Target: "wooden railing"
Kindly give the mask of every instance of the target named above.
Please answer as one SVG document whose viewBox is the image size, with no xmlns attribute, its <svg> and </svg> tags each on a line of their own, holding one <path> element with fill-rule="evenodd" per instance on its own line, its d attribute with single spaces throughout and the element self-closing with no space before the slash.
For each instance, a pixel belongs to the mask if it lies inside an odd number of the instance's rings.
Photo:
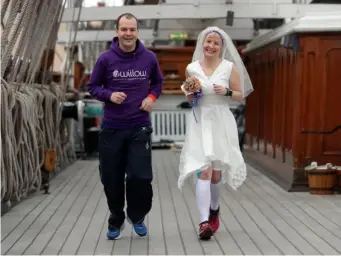
<svg viewBox="0 0 341 256">
<path fill-rule="evenodd" d="M 281 161 L 286 162 L 287 152 L 293 148 L 293 139 L 292 141 L 294 113 L 293 109 L 294 89 L 297 58 L 291 49 L 279 48 L 272 46 L 263 51 L 250 56 L 250 59 L 247 65 L 255 91 L 250 96 L 247 100 L 246 123 L 246 131 L 250 138 L 250 146 L 254 147 L 268 155 L 270 146 L 272 157 L 277 158 L 280 152 Z"/>
<path fill-rule="evenodd" d="M 246 63 L 255 91 L 247 98 L 246 125 L 247 141 L 251 148 L 261 152 L 271 158 L 275 159 L 280 163 L 287 163 L 293 170 L 301 168 L 316 160 L 319 164 L 331 163 L 335 165 L 341 165 L 341 130 L 335 129 L 341 122 L 341 38 L 340 34 L 310 34 L 298 35 L 299 45 L 297 53 L 291 48 L 285 48 L 277 42 L 246 54 Z M 304 130 L 320 131 L 313 133 L 304 133 Z M 334 133 L 323 133 L 334 129 Z"/>
</svg>

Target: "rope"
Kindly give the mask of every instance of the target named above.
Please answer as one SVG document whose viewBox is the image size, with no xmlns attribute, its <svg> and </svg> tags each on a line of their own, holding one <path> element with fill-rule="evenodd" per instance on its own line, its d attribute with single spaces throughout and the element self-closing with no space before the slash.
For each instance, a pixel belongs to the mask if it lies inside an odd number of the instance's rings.
<svg viewBox="0 0 341 256">
<path fill-rule="evenodd" d="M 72 66 L 73 51 L 73 47 L 75 43 L 77 35 L 78 30 L 77 27 L 79 23 L 80 15 L 81 13 L 83 0 L 75 0 L 73 12 L 73 17 L 72 19 L 74 20 L 76 9 L 77 6 L 78 8 L 77 21 L 72 23 L 72 27 L 77 29 L 76 30 L 74 33 L 74 35 L 72 43 L 69 45 L 71 45 L 70 49 L 68 46 L 68 50 L 66 55 L 67 61 L 63 69 L 63 76 L 64 78 L 64 73 L 66 73 L 66 76 L 65 81 L 63 78 L 63 87 L 66 92 L 68 77 L 69 79 L 69 73 Z M 72 30 L 70 30 L 69 37 L 69 41 L 70 43 Z M 72 50 L 72 55 L 71 55 L 70 51 Z M 70 53 L 70 56 L 67 55 L 69 55 Z"/>
<path fill-rule="evenodd" d="M 1 124 L 1 128 L 2 148 L 7 150 L 2 150 L 1 159 L 2 181 L 1 194 L 2 201 L 7 201 L 13 199 L 19 201 L 21 197 L 25 197 L 27 192 L 40 189 L 41 181 L 41 168 L 43 164 L 44 157 L 42 149 L 46 148 L 56 148 L 61 156 L 59 160 L 59 165 L 62 168 L 69 164 L 62 147 L 59 131 L 61 119 L 61 110 L 60 103 L 63 96 L 62 88 L 58 85 L 47 85 L 43 86 L 36 84 L 29 86 L 20 87 L 20 90 L 14 92 L 14 86 L 1 79 L 1 115 L 3 118 Z"/>
<path fill-rule="evenodd" d="M 62 119 L 62 107 L 61 103 L 65 98 L 65 94 L 61 85 L 57 84 L 38 84 L 34 83 L 35 78 L 44 50 L 54 48 L 63 11 L 66 1 L 60 0 L 5 0 L 1 8 L 1 23 L 5 24 L 1 39 L 1 52 L 2 56 L 1 67 L 1 83 L 0 87 L 1 103 L 1 128 L 0 132 L 1 154 L 0 162 L 1 170 L 1 202 L 7 202 L 10 206 L 12 200 L 19 201 L 26 196 L 28 192 L 39 190 L 42 182 L 41 170 L 44 162 L 44 149 L 53 149 L 57 151 L 57 165 L 56 172 L 70 164 L 75 158 L 74 152 L 69 153 L 70 149 L 69 139 L 71 135 Z M 6 68 L 10 70 L 9 74 L 4 77 Z M 47 62 L 45 60 L 45 71 Z"/>
</svg>

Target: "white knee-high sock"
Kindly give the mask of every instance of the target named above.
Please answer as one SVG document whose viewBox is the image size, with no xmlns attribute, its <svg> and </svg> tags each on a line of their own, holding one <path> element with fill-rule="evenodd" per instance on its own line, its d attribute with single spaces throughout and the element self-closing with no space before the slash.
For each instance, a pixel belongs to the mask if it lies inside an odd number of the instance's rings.
<svg viewBox="0 0 341 256">
<path fill-rule="evenodd" d="M 220 182 L 216 183 L 218 184 L 214 184 L 212 183 L 210 184 L 211 196 L 211 201 L 210 205 L 212 210 L 217 210 L 219 207 L 220 188 L 219 187 Z"/>
<path fill-rule="evenodd" d="M 197 206 L 199 210 L 200 218 L 200 222 L 207 221 L 208 221 L 210 205 L 211 194 L 210 185 L 211 181 L 209 180 L 205 180 L 199 179 L 197 180 L 196 189 L 196 194 Z"/>
</svg>

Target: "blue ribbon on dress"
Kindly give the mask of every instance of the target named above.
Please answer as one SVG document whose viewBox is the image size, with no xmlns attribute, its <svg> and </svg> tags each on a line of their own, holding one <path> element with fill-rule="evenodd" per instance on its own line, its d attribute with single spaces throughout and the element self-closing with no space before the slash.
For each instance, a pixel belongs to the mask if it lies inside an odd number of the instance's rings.
<svg viewBox="0 0 341 256">
<path fill-rule="evenodd" d="M 198 101 L 201 96 L 203 95 L 202 90 L 201 90 L 198 92 L 194 93 L 194 97 L 192 101 L 191 102 L 193 114 L 196 121 L 197 122 L 196 116 L 195 113 L 194 107 L 198 105 Z"/>
</svg>

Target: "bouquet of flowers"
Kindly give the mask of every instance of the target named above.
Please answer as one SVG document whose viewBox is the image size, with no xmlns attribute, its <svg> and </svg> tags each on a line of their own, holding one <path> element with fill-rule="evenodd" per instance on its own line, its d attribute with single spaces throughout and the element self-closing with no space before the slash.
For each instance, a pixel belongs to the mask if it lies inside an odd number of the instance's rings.
<svg viewBox="0 0 341 256">
<path fill-rule="evenodd" d="M 186 94 L 187 95 L 198 93 L 201 93 L 201 86 L 202 88 L 200 81 L 197 77 L 191 76 L 193 77 L 188 77 L 185 81 L 182 86 L 182 89 Z"/>
<path fill-rule="evenodd" d="M 194 116 L 196 120 L 196 118 L 195 113 L 193 107 L 197 105 L 199 98 L 202 97 L 203 93 L 202 92 L 202 86 L 199 79 L 196 77 L 192 76 L 187 78 L 181 87 L 184 92 L 185 92 L 186 96 L 190 95 L 194 95 L 193 99 L 191 102 L 192 107 Z"/>
</svg>

